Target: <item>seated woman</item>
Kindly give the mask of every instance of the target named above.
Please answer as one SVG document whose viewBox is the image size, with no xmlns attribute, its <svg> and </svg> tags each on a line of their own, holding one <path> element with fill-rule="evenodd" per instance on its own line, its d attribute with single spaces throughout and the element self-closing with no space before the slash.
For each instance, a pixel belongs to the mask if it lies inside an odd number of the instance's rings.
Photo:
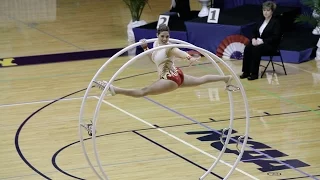
<svg viewBox="0 0 320 180">
<path fill-rule="evenodd" d="M 244 53 L 242 70 L 243 74 L 240 77 L 241 79 L 248 78 L 248 80 L 253 80 L 258 79 L 260 62 L 263 55 L 267 55 L 275 51 L 278 46 L 280 42 L 281 36 L 281 29 L 279 21 L 273 17 L 273 13 L 276 8 L 276 4 L 271 1 L 266 1 L 262 6 L 264 19 L 258 22 L 256 27 L 253 32 L 253 37 L 251 43 L 245 47 Z"/>
</svg>

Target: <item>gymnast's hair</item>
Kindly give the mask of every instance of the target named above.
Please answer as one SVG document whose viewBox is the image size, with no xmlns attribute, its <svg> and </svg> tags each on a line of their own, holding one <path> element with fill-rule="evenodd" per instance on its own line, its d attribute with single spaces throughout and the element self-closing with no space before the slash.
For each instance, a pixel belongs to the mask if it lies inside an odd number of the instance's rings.
<svg viewBox="0 0 320 180">
<path fill-rule="evenodd" d="M 168 26 L 164 24 L 163 24 L 159 25 L 159 26 L 157 30 L 157 34 L 161 34 L 159 33 L 166 31 L 170 31 L 170 30 Z"/>
</svg>

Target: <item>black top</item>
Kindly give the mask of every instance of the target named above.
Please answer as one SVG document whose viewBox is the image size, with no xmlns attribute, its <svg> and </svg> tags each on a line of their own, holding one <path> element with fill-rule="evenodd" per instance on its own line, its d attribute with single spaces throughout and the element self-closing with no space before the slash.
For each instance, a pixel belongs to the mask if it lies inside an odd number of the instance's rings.
<svg viewBox="0 0 320 180">
<path fill-rule="evenodd" d="M 280 42 L 281 38 L 281 28 L 279 20 L 273 17 L 274 18 L 271 18 L 269 22 L 265 28 L 263 32 L 260 37 L 259 29 L 263 23 L 264 21 L 264 19 L 257 22 L 256 26 L 253 31 L 253 38 L 261 38 L 265 44 L 272 45 L 270 46 L 277 47 Z"/>
</svg>

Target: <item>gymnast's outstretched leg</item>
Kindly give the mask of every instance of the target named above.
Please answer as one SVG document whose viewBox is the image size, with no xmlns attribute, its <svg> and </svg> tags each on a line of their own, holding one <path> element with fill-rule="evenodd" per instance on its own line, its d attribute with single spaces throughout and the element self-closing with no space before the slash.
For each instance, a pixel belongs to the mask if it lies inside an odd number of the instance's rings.
<svg viewBox="0 0 320 180">
<path fill-rule="evenodd" d="M 164 79 L 160 79 L 148 86 L 141 89 L 129 89 L 121 88 L 111 85 L 110 88 L 111 95 L 120 94 L 137 98 L 149 95 L 156 95 L 165 93 L 173 91 L 178 88 L 178 85 L 173 81 Z M 100 82 L 95 82 L 100 89 L 104 89 L 104 88 L 107 84 L 107 82 L 105 81 L 98 81 Z"/>
<path fill-rule="evenodd" d="M 214 82 L 222 81 L 226 83 L 228 85 L 232 79 L 232 76 L 230 75 L 226 76 L 214 75 L 205 75 L 201 77 L 196 77 L 185 74 L 184 75 L 184 80 L 181 86 L 182 87 L 187 87 L 196 86 L 207 83 Z"/>
</svg>

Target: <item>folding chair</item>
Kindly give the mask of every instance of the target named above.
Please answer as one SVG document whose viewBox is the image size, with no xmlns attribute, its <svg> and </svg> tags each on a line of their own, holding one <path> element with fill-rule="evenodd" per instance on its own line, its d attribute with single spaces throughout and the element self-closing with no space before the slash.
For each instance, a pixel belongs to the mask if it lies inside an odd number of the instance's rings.
<svg viewBox="0 0 320 180">
<path fill-rule="evenodd" d="M 283 67 L 285 74 L 286 76 L 287 74 L 283 61 L 283 60 L 280 49 L 279 50 L 279 45 L 275 52 L 274 52 L 270 54 L 266 55 L 263 56 L 270 56 L 270 59 L 267 65 L 265 66 L 260 64 L 260 66 L 261 66 L 265 68 L 261 75 L 261 79 L 262 78 L 266 71 L 270 63 L 271 63 L 273 69 L 273 73 L 275 73 L 275 71 L 274 64 L 279 66 Z M 281 64 L 274 62 L 273 61 L 273 57 L 276 56 L 280 56 L 281 62 Z M 282 41 L 283 37 L 283 35 L 281 38 Z M 280 46 L 280 43 L 279 44 Z"/>
</svg>

